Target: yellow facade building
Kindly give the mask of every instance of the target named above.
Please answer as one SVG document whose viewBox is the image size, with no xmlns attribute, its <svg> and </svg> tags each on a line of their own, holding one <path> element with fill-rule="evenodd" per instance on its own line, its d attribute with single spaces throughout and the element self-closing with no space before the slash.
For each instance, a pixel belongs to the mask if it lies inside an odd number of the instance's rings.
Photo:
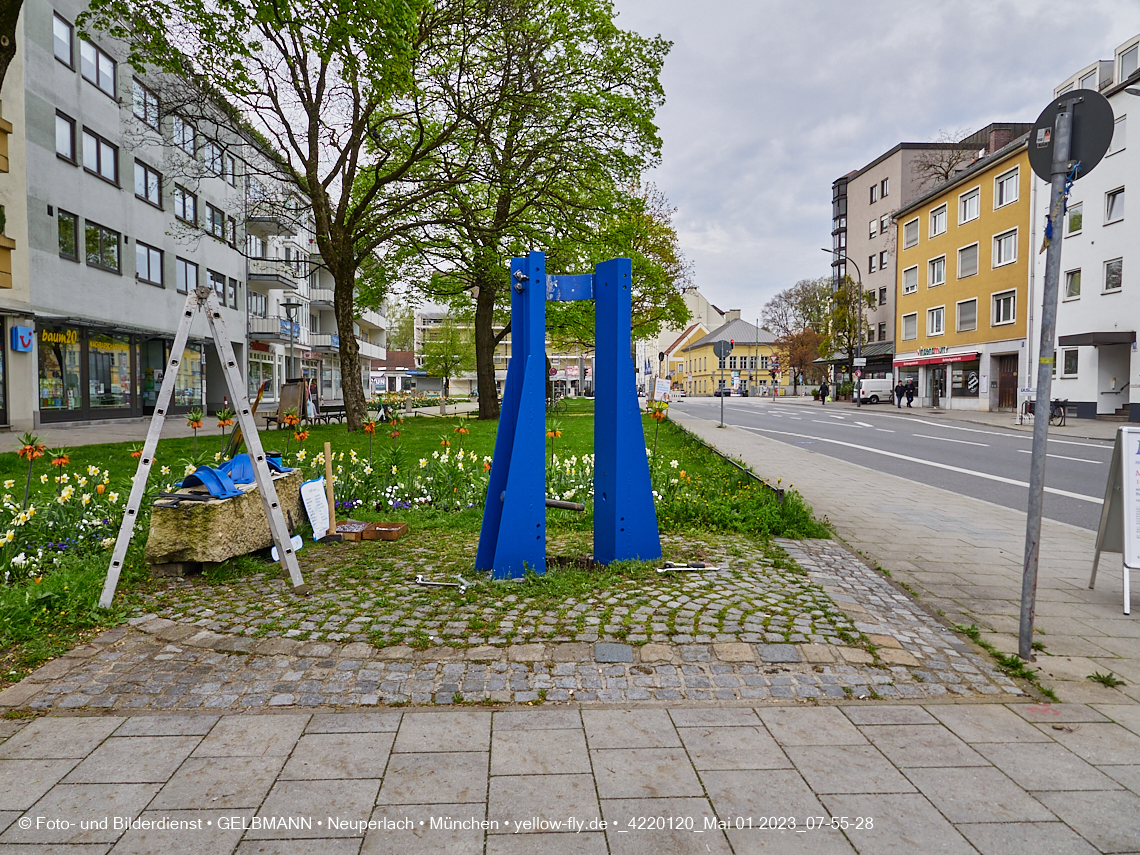
<svg viewBox="0 0 1140 855">
<path fill-rule="evenodd" d="M 1041 239 L 1031 232 L 1034 185 L 1027 152 L 1027 137 L 1023 136 L 980 160 L 894 214 L 897 244 L 896 317 L 897 342 L 894 363 L 899 380 L 916 383 L 921 404 L 971 410 L 1014 410 L 1017 405 L 1019 387 L 1026 384 L 1028 372 L 1026 342 L 1034 239 Z"/>
<path fill-rule="evenodd" d="M 777 387 L 788 384 L 787 366 L 777 367 L 778 358 L 773 333 L 738 319 L 732 321 L 680 348 L 682 385 L 688 395 L 713 395 L 718 388 L 727 388 L 736 393 L 751 395 L 775 394 Z M 731 353 L 721 361 L 714 353 L 714 344 L 720 341 L 732 341 L 733 347 Z"/>
</svg>

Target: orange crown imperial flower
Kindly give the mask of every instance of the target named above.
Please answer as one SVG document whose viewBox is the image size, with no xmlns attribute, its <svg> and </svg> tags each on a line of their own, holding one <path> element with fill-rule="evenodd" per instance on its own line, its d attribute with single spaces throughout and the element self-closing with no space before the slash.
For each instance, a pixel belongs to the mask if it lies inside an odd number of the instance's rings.
<svg viewBox="0 0 1140 855">
<path fill-rule="evenodd" d="M 374 421 L 370 420 L 363 423 L 362 427 L 365 433 L 370 434 L 375 434 L 376 425 Z"/>
<path fill-rule="evenodd" d="M 309 432 L 307 429 L 302 431 L 298 431 L 294 433 L 294 437 L 296 441 L 301 442 L 305 441 L 308 438 Z"/>
<path fill-rule="evenodd" d="M 392 439 L 398 438 L 401 435 L 399 430 L 394 430 L 389 434 Z"/>
<path fill-rule="evenodd" d="M 469 430 L 465 427 L 461 426 L 456 428 L 455 428 L 454 432 L 458 434 L 468 434 Z"/>
<path fill-rule="evenodd" d="M 69 464 L 69 457 L 65 454 L 59 454 L 52 459 L 52 465 L 59 466 L 61 467 Z"/>
</svg>

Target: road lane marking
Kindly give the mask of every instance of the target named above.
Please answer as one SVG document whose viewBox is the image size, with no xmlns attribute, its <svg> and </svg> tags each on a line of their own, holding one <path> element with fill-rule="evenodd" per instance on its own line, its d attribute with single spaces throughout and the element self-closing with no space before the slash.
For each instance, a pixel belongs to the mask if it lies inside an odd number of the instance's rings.
<svg viewBox="0 0 1140 855">
<path fill-rule="evenodd" d="M 954 466 L 934 461 L 917 458 L 882 449 L 867 447 L 844 441 L 793 433 L 771 429 L 744 427 L 744 429 L 760 433 L 782 435 L 832 444 L 945 470 L 1028 489 L 1029 483 L 1000 476 Z M 1045 492 L 1092 503 L 1103 505 L 1103 499 L 1046 486 Z"/>
<path fill-rule="evenodd" d="M 1111 451 L 1112 447 L 1108 445 L 1103 445 L 1057 439 L 1050 437 L 1049 436 L 1048 441 L 1058 443 L 1085 447 L 1096 448 L 1106 451 Z"/>
<path fill-rule="evenodd" d="M 858 420 L 855 424 L 863 427 L 867 427 L 870 428 L 874 426 L 870 424 L 865 422 L 859 422 Z"/>
<path fill-rule="evenodd" d="M 879 428 L 874 429 L 880 432 L 886 432 L 891 433 L 895 432 L 894 430 Z"/>
<path fill-rule="evenodd" d="M 1088 463 L 1096 465 L 1103 465 L 1103 461 L 1090 460 L 1083 458 L 1079 458 L 1047 453 L 1046 457 L 1072 461 Z M 1032 450 L 1018 449 L 1018 453 L 1032 454 Z"/>
<path fill-rule="evenodd" d="M 966 444 L 983 447 L 991 447 L 987 444 L 983 443 L 954 439 L 950 438 L 930 436 L 926 435 L 915 434 L 912 436 L 919 438 L 923 438 L 940 441 L 945 441 L 960 444 Z"/>
</svg>

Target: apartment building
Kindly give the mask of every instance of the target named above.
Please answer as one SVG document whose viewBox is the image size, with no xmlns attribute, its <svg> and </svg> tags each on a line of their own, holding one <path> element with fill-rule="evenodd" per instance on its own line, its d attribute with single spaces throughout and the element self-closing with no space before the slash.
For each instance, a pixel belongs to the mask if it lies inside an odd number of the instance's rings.
<svg viewBox="0 0 1140 855">
<path fill-rule="evenodd" d="M 1119 44 L 1112 59 L 1095 61 L 1059 84 L 1055 96 L 1076 89 L 1093 89 L 1107 97 L 1114 113 L 1114 131 L 1109 150 L 1094 170 L 1074 183 L 1064 221 L 1053 396 L 1068 400 L 1070 412 L 1081 418 L 1108 417 L 1140 421 L 1140 356 L 1137 351 L 1136 331 L 1140 328 L 1140 256 L 1136 217 L 1124 208 L 1127 187 L 1140 187 L 1140 146 L 1128 140 L 1128 114 L 1134 106 L 1140 114 L 1140 98 L 1126 91 L 1140 84 L 1140 33 Z M 1049 198 L 1050 186 L 1034 177 L 1043 206 Z M 1037 335 L 1030 336 L 1034 354 L 1039 345 Z"/>
<path fill-rule="evenodd" d="M 900 334 L 894 359 L 898 379 L 917 383 L 922 404 L 970 410 L 1012 410 L 1017 406 L 1019 385 L 1025 381 L 1029 368 L 1026 346 L 1027 321 L 1031 312 L 1031 281 L 1037 236 L 1032 229 L 1036 193 L 1028 162 L 1027 133 L 979 160 L 893 214 L 897 246 L 896 327 Z"/>
<path fill-rule="evenodd" d="M 678 340 L 682 338 L 692 324 L 701 324 L 705 332 L 719 328 L 729 321 L 741 317 L 740 310 L 721 310 L 696 288 L 690 288 L 681 295 L 689 314 L 688 322 L 683 328 L 665 327 L 655 337 L 639 339 L 634 342 L 634 355 L 637 368 L 637 381 L 639 390 L 653 388 L 656 377 L 669 377 L 676 369 L 676 363 L 680 361 L 677 346 Z M 660 359 L 662 353 L 668 354 L 665 360 Z"/>
<path fill-rule="evenodd" d="M 688 395 L 713 395 L 717 389 L 729 389 L 735 393 L 753 395 L 775 393 L 775 387 L 789 383 L 788 365 L 777 366 L 779 359 L 775 346 L 776 338 L 771 332 L 740 319 L 736 318 L 680 349 L 684 356 L 683 383 Z M 733 349 L 727 357 L 719 358 L 715 355 L 714 344 L 721 341 L 733 343 Z"/>
</svg>

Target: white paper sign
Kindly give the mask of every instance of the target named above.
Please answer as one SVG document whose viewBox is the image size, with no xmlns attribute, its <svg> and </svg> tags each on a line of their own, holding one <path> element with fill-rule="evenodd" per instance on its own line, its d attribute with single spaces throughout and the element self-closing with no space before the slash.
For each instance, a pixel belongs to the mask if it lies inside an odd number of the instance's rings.
<svg viewBox="0 0 1140 855">
<path fill-rule="evenodd" d="M 670 400 L 670 381 L 666 378 L 659 377 L 655 379 L 654 392 L 651 400 L 667 402 Z"/>
<path fill-rule="evenodd" d="M 303 503 L 313 531 L 314 540 L 319 540 L 328 534 L 329 524 L 329 511 L 324 476 L 305 482 L 301 485 L 300 491 Z"/>
<path fill-rule="evenodd" d="M 1122 474 L 1124 522 L 1123 538 L 1124 542 L 1124 565 L 1133 568 L 1140 567 L 1140 430 L 1126 427 L 1118 430 L 1123 447 L 1121 456 L 1123 469 Z"/>
</svg>

